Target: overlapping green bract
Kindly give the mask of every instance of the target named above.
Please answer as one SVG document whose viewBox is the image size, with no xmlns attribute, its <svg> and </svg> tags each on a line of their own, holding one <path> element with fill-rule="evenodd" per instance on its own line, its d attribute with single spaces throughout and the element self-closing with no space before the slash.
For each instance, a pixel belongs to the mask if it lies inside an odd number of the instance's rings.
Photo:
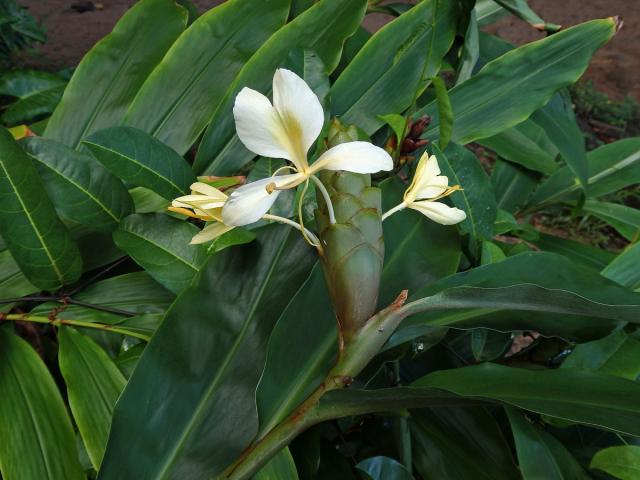
<svg viewBox="0 0 640 480">
<path fill-rule="evenodd" d="M 370 175 L 358 174 L 340 171 L 334 172 L 324 171 L 320 176 L 330 195 L 335 213 L 336 224 L 330 224 L 327 207 L 322 196 L 318 194 L 319 207 L 316 213 L 316 221 L 323 250 L 321 261 L 337 318 L 346 341 L 358 330 L 375 311 L 377 303 L 384 256 L 384 244 L 381 217 L 381 190 L 371 185 Z M 352 131 L 330 131 L 329 147 L 355 139 Z"/>
</svg>

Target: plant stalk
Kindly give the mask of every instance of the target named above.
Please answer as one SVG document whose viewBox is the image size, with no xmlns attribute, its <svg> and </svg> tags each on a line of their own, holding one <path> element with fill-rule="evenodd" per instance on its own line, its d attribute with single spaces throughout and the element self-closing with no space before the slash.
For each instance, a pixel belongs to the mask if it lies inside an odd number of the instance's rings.
<svg viewBox="0 0 640 480">
<path fill-rule="evenodd" d="M 64 325 L 95 329 L 117 333 L 137 338 L 148 342 L 151 338 L 144 334 L 115 326 L 106 324 L 69 319 L 61 319 L 25 314 L 0 314 L 0 321 L 4 320 L 11 321 L 21 321 L 45 324 L 49 324 L 55 326 L 62 326 Z"/>
</svg>

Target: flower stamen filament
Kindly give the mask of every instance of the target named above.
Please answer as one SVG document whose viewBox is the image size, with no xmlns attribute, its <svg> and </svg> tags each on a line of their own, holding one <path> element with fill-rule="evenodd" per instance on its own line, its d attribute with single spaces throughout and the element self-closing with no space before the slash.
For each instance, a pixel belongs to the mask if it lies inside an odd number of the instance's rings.
<svg viewBox="0 0 640 480">
<path fill-rule="evenodd" d="M 384 222 L 386 218 L 387 218 L 396 213 L 406 208 L 407 204 L 403 201 L 403 202 L 394 207 L 386 212 L 382 215 L 381 220 Z"/>
<path fill-rule="evenodd" d="M 296 222 L 286 218 L 274 215 L 269 214 L 265 214 L 262 219 L 271 221 L 275 221 L 292 227 L 301 232 L 309 244 L 319 249 L 321 248 L 319 239 L 310 231 L 300 224 Z"/>
<path fill-rule="evenodd" d="M 315 175 L 311 175 L 310 177 L 320 191 L 323 197 L 326 204 L 329 217 L 330 224 L 336 224 L 335 214 L 331 199 L 329 194 L 326 188 L 320 180 Z"/>
</svg>

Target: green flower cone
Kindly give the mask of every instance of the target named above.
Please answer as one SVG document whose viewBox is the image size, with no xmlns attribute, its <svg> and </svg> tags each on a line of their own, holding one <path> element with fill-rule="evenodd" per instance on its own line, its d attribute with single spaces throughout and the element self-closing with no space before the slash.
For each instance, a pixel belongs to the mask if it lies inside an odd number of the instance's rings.
<svg viewBox="0 0 640 480">
<path fill-rule="evenodd" d="M 384 254 L 384 246 L 381 216 L 381 192 L 377 187 L 372 188 L 370 174 L 357 174 L 341 171 L 322 171 L 319 176 L 328 191 L 334 208 L 336 224 L 330 223 L 326 205 L 322 196 L 318 191 L 318 209 L 315 216 L 323 251 L 321 262 L 332 301 L 345 344 L 349 342 L 366 321 L 374 314 L 377 305 Z M 357 132 L 355 127 L 344 128 L 335 120 L 329 133 L 328 147 L 332 147 L 338 144 L 357 140 Z"/>
</svg>

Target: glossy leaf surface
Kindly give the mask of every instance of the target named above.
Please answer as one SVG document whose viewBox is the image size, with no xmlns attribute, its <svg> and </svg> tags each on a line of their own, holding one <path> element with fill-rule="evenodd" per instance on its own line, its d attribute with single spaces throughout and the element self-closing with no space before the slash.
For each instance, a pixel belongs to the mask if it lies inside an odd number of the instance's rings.
<svg viewBox="0 0 640 480">
<path fill-rule="evenodd" d="M 200 231 L 195 225 L 168 216 L 164 214 L 135 214 L 127 217 L 114 233 L 114 240 L 118 246 L 130 256 L 161 284 L 175 293 L 179 293 L 187 287 L 198 272 L 206 259 L 206 249 L 201 245 L 189 245 L 190 239 Z"/>
<path fill-rule="evenodd" d="M 24 340 L 13 334 L 10 328 L 0 328 L 0 350 L 4 359 L 0 364 L 0 435 L 3 439 L 0 443 L 0 472 L 5 480 L 80 480 L 86 478 L 77 457 L 73 429 L 61 396 L 53 379 L 39 356 Z"/>
<path fill-rule="evenodd" d="M 71 410 L 94 468 L 99 469 L 106 445 L 114 405 L 126 382 L 125 378 L 105 352 L 89 338 L 68 327 L 59 330 L 59 359 L 60 369 L 66 383 Z"/>
<path fill-rule="evenodd" d="M 84 138 L 94 132 L 118 124 L 144 81 L 185 27 L 187 20 L 187 11 L 171 0 L 144 0 L 135 4 L 118 22 L 111 33 L 98 42 L 81 61 L 66 89 L 62 99 L 47 125 L 44 136 L 61 142 L 76 150 Z"/>
<path fill-rule="evenodd" d="M 58 217 L 31 160 L 6 130 L 0 128 L 0 232 L 15 260 L 31 283 L 42 289 L 54 290 L 65 284 L 72 283 L 79 278 L 82 268 L 82 260 L 78 249 L 69 232 Z"/>
<path fill-rule="evenodd" d="M 520 414 L 517 410 L 508 408 L 507 412 L 514 437 L 520 469 L 525 480 L 534 479 L 573 480 L 584 480 L 589 478 L 577 461 L 557 439 L 550 434 L 532 424 Z"/>
<path fill-rule="evenodd" d="M 218 474 L 241 453 L 257 432 L 258 420 L 255 402 L 255 390 L 264 364 L 267 342 L 275 321 L 290 299 L 291 293 L 308 275 L 313 256 L 297 232 L 286 226 L 262 228 L 256 241 L 240 247 L 227 249 L 214 256 L 205 264 L 198 279 L 174 304 L 146 349 L 131 379 L 118 403 L 100 478 L 180 478 L 207 479 Z M 139 439 L 134 447 L 127 441 L 132 435 Z"/>
<path fill-rule="evenodd" d="M 271 90 L 272 77 L 277 67 L 282 65 L 290 51 L 296 48 L 302 48 L 315 51 L 325 64 L 328 73 L 334 70 L 338 62 L 344 41 L 356 30 L 365 12 L 366 0 L 352 0 L 348 2 L 337 2 L 330 0 L 322 0 L 301 14 L 269 38 L 245 65 L 227 91 L 224 99 L 214 114 L 201 142 L 193 169 L 198 173 L 222 175 L 233 174 L 250 160 L 254 155 L 243 146 L 235 133 L 235 126 L 232 110 L 236 95 L 243 87 L 249 87 L 267 95 Z"/>
<path fill-rule="evenodd" d="M 231 0 L 210 10 L 197 19 L 176 41 L 145 82 L 131 104 L 122 123 L 146 131 L 181 154 L 185 153 L 201 134 L 236 75 L 253 53 L 285 22 L 289 7 L 289 0 L 258 2 L 252 0 Z"/>
<path fill-rule="evenodd" d="M 546 103 L 556 91 L 574 82 L 582 75 L 595 51 L 613 36 L 616 24 L 613 19 L 591 21 L 565 30 L 541 40 L 525 45 L 507 53 L 486 65 L 480 72 L 450 91 L 450 97 L 455 118 L 452 141 L 463 144 L 479 139 L 489 137 L 521 122 Z M 430 115 L 434 119 L 423 137 L 436 141 L 440 137 L 437 107 L 437 103 L 433 102 L 419 111 L 419 115 Z M 498 83 L 502 88 L 494 88 Z M 521 95 L 524 90 L 528 95 Z"/>
<path fill-rule="evenodd" d="M 332 115 L 339 115 L 346 124 L 355 124 L 369 134 L 373 134 L 382 124 L 379 115 L 401 112 L 408 108 L 415 95 L 422 92 L 439 70 L 443 57 L 452 44 L 455 33 L 455 14 L 457 9 L 455 2 L 439 0 L 426 0 L 386 25 L 372 36 L 338 78 L 331 90 Z"/>
<path fill-rule="evenodd" d="M 191 184 L 196 180 L 187 162 L 172 149 L 143 131 L 130 127 L 116 127 L 99 131 L 83 142 L 102 164 L 115 175 L 133 185 L 147 188 L 169 200 L 187 193 Z"/>
<path fill-rule="evenodd" d="M 120 221 L 133 210 L 133 202 L 126 188 L 121 181 L 90 156 L 77 152 L 63 144 L 39 137 L 30 137 L 21 142 L 26 152 L 30 155 L 41 177 L 47 192 L 51 198 L 57 211 L 66 219 L 85 225 L 92 229 L 110 232 L 115 229 Z"/>
</svg>

